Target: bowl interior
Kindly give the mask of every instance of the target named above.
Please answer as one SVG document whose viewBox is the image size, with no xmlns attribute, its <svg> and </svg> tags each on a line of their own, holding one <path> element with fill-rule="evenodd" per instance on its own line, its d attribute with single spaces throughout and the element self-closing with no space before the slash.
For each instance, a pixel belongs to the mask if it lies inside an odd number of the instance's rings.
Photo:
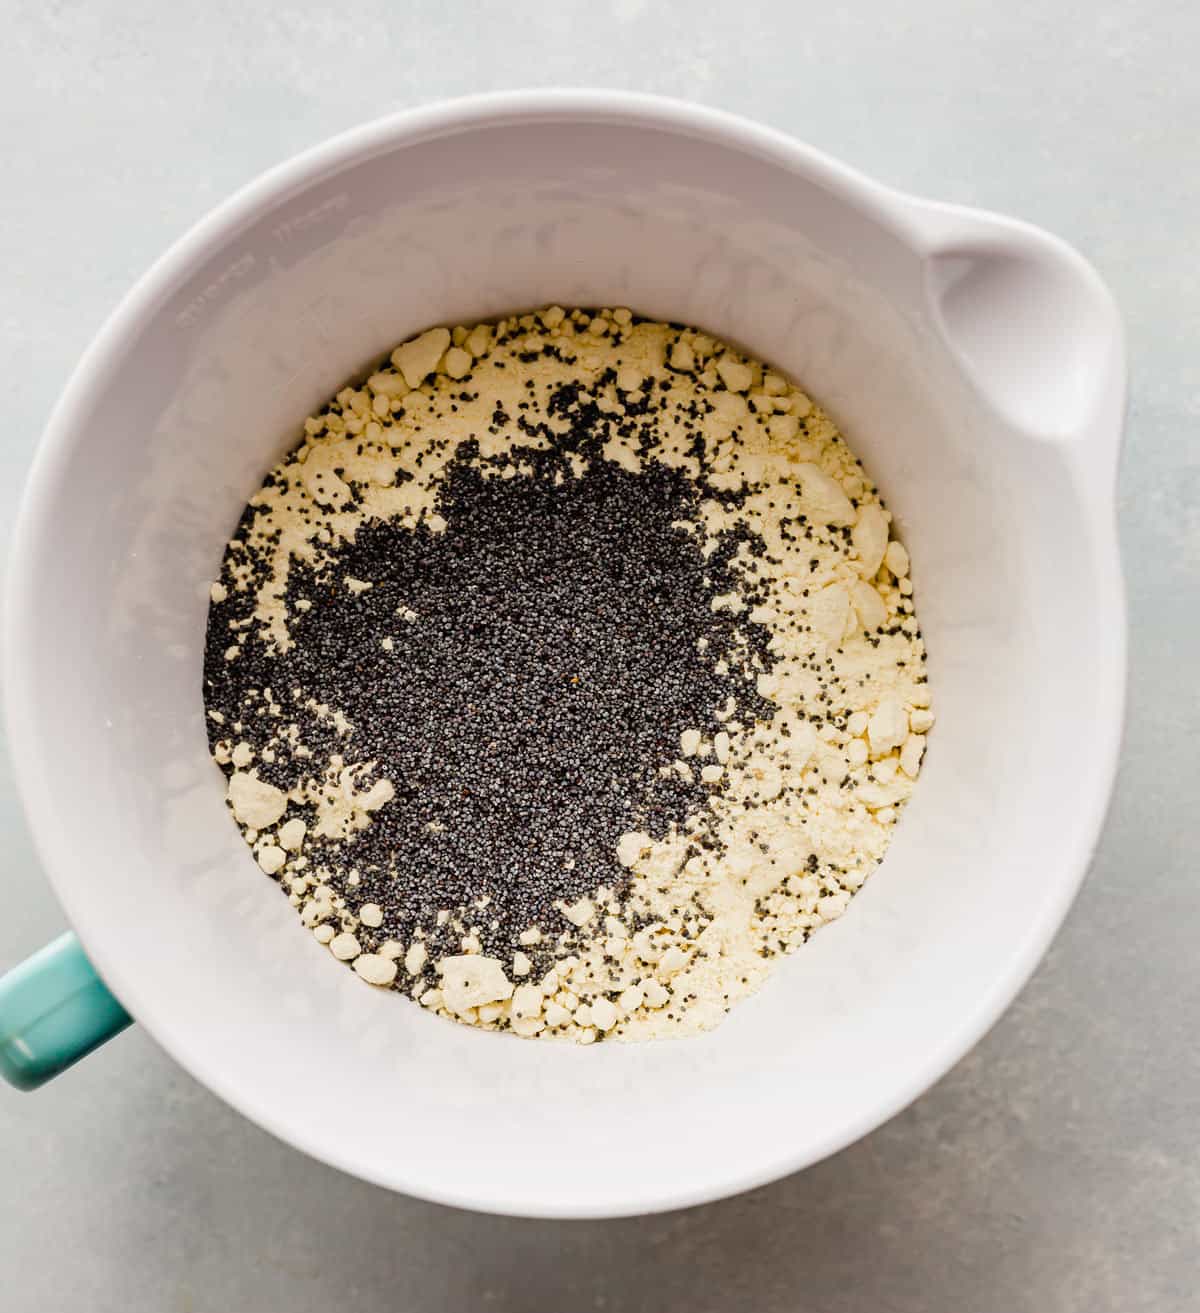
<svg viewBox="0 0 1200 1313">
<path fill-rule="evenodd" d="M 489 1209 L 544 1214 L 626 1213 L 690 1202 L 757 1182 L 820 1157 L 888 1116 L 958 1058 L 1024 978 L 1073 893 L 1105 786 L 1099 767 L 1112 726 L 1111 679 L 1097 660 L 1114 608 L 1092 517 L 1063 450 L 1007 424 L 974 399 L 930 322 L 923 263 L 893 220 L 894 198 L 872 200 L 782 144 L 651 117 L 560 114 L 466 117 L 421 131 L 387 131 L 277 178 L 194 234 L 139 290 L 92 354 L 58 416 L 31 495 L 13 597 L 12 714 L 31 816 L 60 893 L 97 964 L 126 1004 L 193 1073 L 269 1128 L 333 1163 L 406 1192 Z M 729 337 L 792 375 L 835 414 L 897 515 L 911 555 L 938 719 L 921 782 L 887 859 L 839 922 L 820 933 L 714 1033 L 690 1041 L 581 1049 L 468 1032 L 363 986 L 311 939 L 236 836 L 205 748 L 199 680 L 208 586 L 242 506 L 313 406 L 402 337 L 433 322 L 464 322 L 548 303 L 626 305 Z"/>
</svg>

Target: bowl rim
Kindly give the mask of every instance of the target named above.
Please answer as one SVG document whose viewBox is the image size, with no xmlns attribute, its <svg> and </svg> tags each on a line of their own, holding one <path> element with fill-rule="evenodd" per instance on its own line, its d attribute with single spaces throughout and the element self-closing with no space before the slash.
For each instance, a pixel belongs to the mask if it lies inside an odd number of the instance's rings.
<svg viewBox="0 0 1200 1313">
<path fill-rule="evenodd" d="M 805 1168 L 842 1149 L 889 1120 L 944 1076 L 987 1032 L 1028 981 L 1070 908 L 1087 872 L 1112 797 L 1123 731 L 1126 677 L 1125 603 L 1115 524 L 1115 497 L 1111 478 L 1080 492 L 1093 511 L 1093 563 L 1113 642 L 1094 670 L 1107 715 L 1096 761 L 1099 774 L 1085 814 L 1076 817 L 1074 858 L 1057 873 L 1055 895 L 1012 948 L 1007 966 L 953 1032 L 940 1036 L 908 1079 L 882 1093 L 821 1139 L 788 1147 L 755 1169 L 713 1171 L 677 1187 L 646 1179 L 629 1185 L 627 1202 L 531 1199 L 487 1182 L 472 1190 L 451 1189 L 339 1153 L 338 1146 L 284 1126 L 245 1095 L 237 1080 L 199 1054 L 114 939 L 76 922 L 69 840 L 56 820 L 52 799 L 23 766 L 42 750 L 33 708 L 37 657 L 24 643 L 25 619 L 36 608 L 39 531 L 54 514 L 53 493 L 76 444 L 85 440 L 90 399 L 151 313 L 215 249 L 233 240 L 267 208 L 345 168 L 393 148 L 481 127 L 561 121 L 652 127 L 710 142 L 806 174 L 919 250 L 922 212 L 981 217 L 981 212 L 919 199 L 888 187 L 780 131 L 726 112 L 671 98 L 609 90 L 550 88 L 469 96 L 391 113 L 340 133 L 267 170 L 210 211 L 172 244 L 127 292 L 81 357 L 51 415 L 37 448 L 16 519 L 7 576 L 3 644 L 6 719 L 17 786 L 41 866 L 98 971 L 129 1011 L 177 1063 L 252 1122 L 320 1161 L 381 1186 L 440 1204 L 506 1215 L 547 1218 L 606 1218 L 671 1210 L 734 1195 Z M 1073 248 L 1020 222 L 994 216 L 997 226 L 1041 235 L 1082 271 L 1112 304 L 1106 286 Z M 1113 469 L 1123 423 L 1125 376 L 1120 323 L 1113 312 L 1114 349 L 1120 366 L 1119 411 L 1113 436 Z"/>
</svg>

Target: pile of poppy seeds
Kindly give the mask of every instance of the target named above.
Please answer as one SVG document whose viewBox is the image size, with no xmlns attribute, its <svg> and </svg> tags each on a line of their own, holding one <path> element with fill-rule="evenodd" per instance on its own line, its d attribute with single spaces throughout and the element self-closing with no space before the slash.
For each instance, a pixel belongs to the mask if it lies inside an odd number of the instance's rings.
<svg viewBox="0 0 1200 1313">
<path fill-rule="evenodd" d="M 761 982 L 772 961 L 840 912 L 880 858 L 917 773 L 932 717 L 905 553 L 874 490 L 828 418 L 787 380 L 693 329 L 635 319 L 630 312 L 552 309 L 487 326 L 431 330 L 399 346 L 362 384 L 339 391 L 247 506 L 212 589 L 203 680 L 211 752 L 227 778 L 228 803 L 262 870 L 279 881 L 314 937 L 371 984 L 400 990 L 429 1010 L 478 1026 L 578 1040 L 651 1037 L 706 1029 Z"/>
</svg>

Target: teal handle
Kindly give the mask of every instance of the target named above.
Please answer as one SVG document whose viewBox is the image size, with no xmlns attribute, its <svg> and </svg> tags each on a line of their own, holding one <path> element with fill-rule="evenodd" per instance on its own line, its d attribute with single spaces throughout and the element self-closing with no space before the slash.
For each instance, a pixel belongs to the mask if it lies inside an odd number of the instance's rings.
<svg viewBox="0 0 1200 1313">
<path fill-rule="evenodd" d="M 33 1091 L 127 1027 L 132 1019 L 98 976 L 73 932 L 66 932 L 0 978 L 0 1076 L 19 1089 Z"/>
</svg>

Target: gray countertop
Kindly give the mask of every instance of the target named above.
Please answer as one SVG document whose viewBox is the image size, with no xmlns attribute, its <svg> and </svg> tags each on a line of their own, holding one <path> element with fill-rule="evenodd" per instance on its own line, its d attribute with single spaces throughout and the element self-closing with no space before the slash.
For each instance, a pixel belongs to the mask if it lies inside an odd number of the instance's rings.
<svg viewBox="0 0 1200 1313">
<path fill-rule="evenodd" d="M 1115 290 L 1129 325 L 1133 388 L 1119 508 L 1133 624 L 1130 716 L 1120 783 L 1090 879 L 1048 958 L 1012 1010 L 976 1050 L 922 1100 L 870 1137 L 809 1171 L 743 1197 L 686 1212 L 630 1222 L 547 1224 L 468 1215 L 390 1195 L 312 1162 L 247 1123 L 194 1083 L 136 1029 L 35 1097 L 0 1090 L 5 1165 L 0 1190 L 0 1309 L 181 1313 L 235 1310 L 609 1310 L 774 1313 L 1091 1313 L 1195 1309 L 1200 1227 L 1200 1089 L 1196 755 L 1200 658 L 1200 165 L 1200 9 L 1178 0 L 1085 4 L 1069 0 L 938 0 L 837 4 L 526 0 L 518 5 L 315 3 L 5 0 L 0 48 L 0 335 L 5 416 L 0 501 L 9 523 L 41 425 L 80 352 L 131 280 L 194 219 L 261 169 L 326 136 L 384 111 L 466 92 L 555 83 L 619 86 L 689 97 L 765 120 L 903 188 L 1018 214 L 1062 234 L 1092 257 Z M 62 927 L 61 914 L 37 870 L 5 760 L 0 807 L 8 854 L 0 881 L 0 964 L 9 964 Z"/>
</svg>

